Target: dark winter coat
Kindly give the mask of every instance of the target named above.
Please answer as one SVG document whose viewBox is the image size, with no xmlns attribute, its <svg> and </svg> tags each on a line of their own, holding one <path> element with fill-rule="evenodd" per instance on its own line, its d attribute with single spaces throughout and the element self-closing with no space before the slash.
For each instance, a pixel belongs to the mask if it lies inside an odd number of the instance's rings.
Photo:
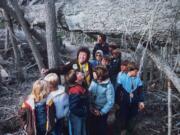
<svg viewBox="0 0 180 135">
<path fill-rule="evenodd" d="M 46 73 L 48 74 L 49 73 L 55 73 L 59 75 L 59 76 L 62 75 L 66 74 L 66 73 L 72 69 L 76 69 L 76 67 L 79 71 L 80 70 L 80 66 L 77 60 L 74 60 L 65 65 L 57 68 L 48 69 L 50 70 Z M 93 77 L 92 73 L 93 71 L 92 72 L 92 67 L 90 63 L 88 62 L 87 61 L 89 68 L 88 74 L 90 75 L 90 83 Z M 89 84 L 89 83 L 85 81 L 85 80 L 84 78 L 83 86 L 86 88 L 88 88 Z"/>
<path fill-rule="evenodd" d="M 109 55 L 109 47 L 108 43 L 105 43 L 102 47 L 102 45 L 98 43 L 96 44 L 95 45 L 95 46 L 93 50 L 93 59 L 95 59 L 95 54 L 97 50 L 102 50 L 103 51 L 103 55 Z"/>
<path fill-rule="evenodd" d="M 77 116 L 82 117 L 86 117 L 88 112 L 88 99 L 87 90 L 84 89 L 81 85 L 77 84 L 76 85 L 69 87 L 68 94 L 69 92 L 69 107 L 70 113 L 71 113 Z"/>
</svg>

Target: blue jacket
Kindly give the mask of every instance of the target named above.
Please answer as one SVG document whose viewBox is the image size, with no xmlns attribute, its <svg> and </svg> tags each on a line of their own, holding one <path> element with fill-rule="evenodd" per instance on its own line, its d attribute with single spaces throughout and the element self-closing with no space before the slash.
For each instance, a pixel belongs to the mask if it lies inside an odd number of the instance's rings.
<svg viewBox="0 0 180 135">
<path fill-rule="evenodd" d="M 92 67 L 93 68 L 94 68 L 99 65 L 101 64 L 101 62 L 96 60 L 91 60 L 89 61 Z"/>
<path fill-rule="evenodd" d="M 113 106 L 114 104 L 114 97 L 115 99 L 114 89 L 112 85 L 110 80 L 108 79 L 104 81 L 100 83 L 99 83 L 93 80 L 90 85 L 89 90 L 89 91 L 92 95 L 91 96 L 91 104 L 95 106 L 99 111 L 100 109 L 101 114 L 107 114 Z"/>
<path fill-rule="evenodd" d="M 60 119 L 67 116 L 69 111 L 69 99 L 68 95 L 65 91 L 65 87 L 61 85 L 60 86 L 59 84 L 58 89 L 59 90 L 53 91 L 49 94 L 47 98 L 47 102 L 50 102 L 48 101 L 52 100 L 55 106 L 56 114 L 56 118 L 59 119 Z"/>
<path fill-rule="evenodd" d="M 143 85 L 141 80 L 139 76 L 135 77 L 131 77 L 127 75 L 129 74 L 122 73 L 124 74 L 118 74 L 117 81 L 118 86 L 117 89 L 116 97 L 116 101 L 119 101 L 120 103 L 119 98 L 121 98 L 121 102 L 132 103 L 136 103 L 143 102 L 144 100 Z M 133 95 L 132 99 L 131 97 L 130 99 L 130 93 L 134 94 Z"/>
</svg>

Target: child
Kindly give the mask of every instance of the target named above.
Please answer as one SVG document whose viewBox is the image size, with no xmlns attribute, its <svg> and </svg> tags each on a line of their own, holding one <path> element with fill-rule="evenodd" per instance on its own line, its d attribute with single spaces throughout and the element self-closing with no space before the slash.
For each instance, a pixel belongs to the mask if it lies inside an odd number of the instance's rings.
<svg viewBox="0 0 180 135">
<path fill-rule="evenodd" d="M 69 120 L 69 134 L 72 135 L 86 135 L 86 121 L 88 110 L 88 104 L 87 91 L 83 86 L 82 88 L 82 83 L 84 79 L 84 75 L 83 73 L 76 70 L 70 70 L 66 76 L 65 77 L 68 86 L 69 100 L 69 107 L 70 111 Z"/>
<path fill-rule="evenodd" d="M 126 74 L 128 70 L 127 65 L 128 67 L 129 62 L 130 61 L 126 60 L 122 62 L 120 67 L 120 71 L 118 75 L 125 73 Z"/>
<path fill-rule="evenodd" d="M 119 72 L 119 68 L 121 64 L 121 54 L 120 49 L 116 49 L 112 51 L 112 57 L 110 61 L 109 67 L 109 71 L 110 79 L 113 85 L 115 90 L 116 90 L 116 83 L 117 75 Z"/>
<path fill-rule="evenodd" d="M 108 72 L 106 68 L 102 66 L 97 66 L 94 71 L 93 74 L 94 79 L 91 83 L 89 89 L 90 94 L 91 92 L 91 109 L 90 107 L 91 114 L 90 118 L 91 122 L 90 128 L 93 128 L 91 129 L 90 130 L 90 135 L 106 135 L 107 133 L 107 119 L 108 113 L 113 106 L 114 102 L 114 89 L 109 78 L 109 76 Z"/>
<path fill-rule="evenodd" d="M 127 66 L 129 62 L 130 61 L 126 60 L 122 62 L 120 67 L 120 71 L 117 76 L 117 80 L 116 78 L 117 82 L 115 83 L 119 84 L 120 82 L 119 83 L 121 76 L 122 76 L 127 74 L 128 70 Z M 118 101 L 120 99 L 118 96 Z M 118 95 L 120 94 L 116 94 L 116 96 Z M 118 92 L 119 92 L 119 91 L 118 90 Z M 117 99 L 117 98 L 116 97 L 116 99 Z"/>
<path fill-rule="evenodd" d="M 101 50 L 97 50 L 95 54 L 95 60 L 91 60 L 90 63 L 92 67 L 93 68 L 94 68 L 99 65 L 101 64 L 101 62 L 103 55 L 103 51 Z"/>
<path fill-rule="evenodd" d="M 122 96 L 121 100 L 119 104 L 120 108 L 119 113 L 119 117 L 121 126 L 121 134 L 125 134 L 126 133 L 130 123 L 132 123 L 132 119 L 137 115 L 138 111 L 138 109 L 141 110 L 144 108 L 144 102 L 143 104 L 144 99 L 142 89 L 142 83 L 141 79 L 137 76 L 138 68 L 135 64 L 135 63 L 132 62 L 128 64 L 128 70 L 127 74 L 122 75 L 118 78 L 117 83 L 118 81 L 118 87 L 117 91 L 121 91 L 122 95 Z"/>
<path fill-rule="evenodd" d="M 49 109 L 46 109 L 46 98 L 45 98 L 47 94 L 47 85 L 46 81 L 42 80 L 37 80 L 33 85 L 32 92 L 23 103 L 21 108 L 19 111 L 20 118 L 22 123 L 22 126 L 26 128 L 25 129 L 28 135 L 42 135 L 49 134 L 51 135 L 52 132 L 51 132 L 53 128 L 55 123 L 54 118 L 53 105 L 48 107 L 47 108 Z"/>
<path fill-rule="evenodd" d="M 116 90 L 115 99 L 115 105 L 116 117 L 114 129 L 115 133 L 119 134 L 117 133 L 121 132 L 119 131 L 121 127 L 120 128 L 121 122 L 121 121 L 119 117 L 119 110 L 120 106 L 119 106 L 122 99 L 122 94 L 123 94 L 121 90 Z M 124 75 L 126 75 L 128 70 L 127 67 L 127 66 L 129 62 L 130 61 L 126 60 L 122 62 L 120 68 L 120 72 L 118 73 L 117 80 L 117 84 L 121 83 L 119 82 L 121 77 Z"/>
<path fill-rule="evenodd" d="M 51 73 L 46 76 L 45 76 L 44 80 L 48 82 L 48 89 L 50 92 L 50 93 L 47 98 L 47 104 L 51 104 L 53 102 L 55 106 L 56 123 L 55 128 L 56 135 L 62 135 L 64 131 L 65 127 L 64 126 L 64 118 L 66 117 L 69 110 L 69 101 L 68 96 L 65 91 L 65 87 L 60 85 L 58 85 L 59 81 L 59 77 L 54 73 Z"/>
<path fill-rule="evenodd" d="M 109 64 L 110 60 L 109 56 L 103 56 L 101 61 L 101 65 L 107 68 L 108 70 L 109 68 Z"/>
<path fill-rule="evenodd" d="M 116 43 L 114 42 L 110 42 L 108 47 L 109 49 L 110 55 L 112 55 L 113 50 L 117 49 L 118 47 Z"/>
</svg>

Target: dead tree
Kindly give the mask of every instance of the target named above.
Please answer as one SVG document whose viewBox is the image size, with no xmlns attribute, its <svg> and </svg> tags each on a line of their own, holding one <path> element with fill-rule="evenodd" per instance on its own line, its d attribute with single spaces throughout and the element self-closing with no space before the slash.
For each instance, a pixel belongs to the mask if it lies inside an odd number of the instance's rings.
<svg viewBox="0 0 180 135">
<path fill-rule="evenodd" d="M 164 61 L 162 61 L 164 60 L 159 58 L 161 57 L 157 55 L 148 50 L 147 51 L 148 56 L 153 60 L 153 61 L 156 65 L 158 69 L 164 73 L 168 78 L 169 79 L 170 79 L 173 84 L 178 91 L 180 92 L 180 81 L 179 77 L 175 74 L 168 64 Z"/>
<path fill-rule="evenodd" d="M 17 0 L 12 0 L 10 1 L 9 1 L 13 7 L 19 21 L 25 34 L 29 45 L 32 51 L 34 57 L 38 66 L 38 67 L 40 71 L 43 67 L 44 69 L 44 66 L 42 56 L 41 56 L 37 47 L 35 44 L 30 31 L 28 27 L 25 19 L 24 18 L 23 14 L 18 5 Z"/>
<path fill-rule="evenodd" d="M 15 67 L 17 70 L 17 79 L 19 80 L 23 80 L 24 78 L 20 62 L 20 53 L 18 49 L 16 40 L 14 36 L 15 34 L 14 35 L 13 25 L 11 20 L 9 16 L 5 10 L 4 12 L 4 16 L 6 20 L 6 24 L 9 32 L 10 34 L 10 38 L 13 49 L 15 61 Z"/>
<path fill-rule="evenodd" d="M 58 54 L 57 45 L 56 27 L 56 20 L 55 5 L 55 1 L 53 0 L 46 0 L 45 6 L 46 12 L 46 22 L 45 20 L 46 28 L 46 34 L 47 48 L 48 58 L 48 62 L 49 68 L 53 68 L 58 66 L 59 64 Z"/>
<path fill-rule="evenodd" d="M 9 6 L 8 1 L 9 0 L 4 0 L 0 2 L 0 8 L 5 9 L 3 10 L 7 10 L 6 11 L 10 16 L 11 14 L 11 18 L 12 17 L 20 24 L 18 17 L 12 8 Z M 44 37 L 34 29 L 30 29 L 30 25 L 27 20 L 24 19 L 25 22 L 28 27 L 27 27 L 33 37 L 38 40 L 41 44 L 42 45 L 46 46 L 44 45 L 46 45 L 46 41 L 45 37 Z"/>
</svg>

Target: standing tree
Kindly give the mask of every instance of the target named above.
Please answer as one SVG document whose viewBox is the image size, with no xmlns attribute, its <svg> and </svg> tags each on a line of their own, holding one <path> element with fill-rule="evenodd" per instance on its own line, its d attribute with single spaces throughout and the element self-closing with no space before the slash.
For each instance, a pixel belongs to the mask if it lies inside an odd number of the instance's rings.
<svg viewBox="0 0 180 135">
<path fill-rule="evenodd" d="M 5 45 L 4 49 L 5 47 L 5 52 L 7 52 L 9 47 L 9 33 L 8 26 L 6 24 L 5 35 Z"/>
<path fill-rule="evenodd" d="M 46 27 L 46 36 L 47 46 L 48 62 L 49 68 L 53 68 L 58 66 L 59 65 L 58 50 L 57 44 L 56 29 L 56 18 L 55 5 L 55 1 L 53 0 L 46 0 L 45 6 L 46 12 L 46 19 L 45 23 Z"/>
<path fill-rule="evenodd" d="M 42 56 L 41 56 L 37 47 L 34 42 L 33 38 L 31 34 L 31 32 L 29 28 L 25 19 L 24 18 L 23 14 L 18 5 L 17 0 L 11 0 L 9 1 L 10 3 L 13 7 L 17 17 L 19 21 L 26 36 L 27 40 L 29 44 L 35 59 L 39 69 L 40 72 L 43 67 L 44 69 L 44 65 Z"/>
<path fill-rule="evenodd" d="M 4 11 L 4 15 L 6 22 L 7 31 L 9 31 L 10 39 L 13 49 L 15 61 L 15 67 L 17 71 L 17 80 L 22 80 L 20 81 L 24 80 L 24 78 L 20 62 L 20 54 L 19 50 L 17 46 L 17 42 L 14 36 L 15 35 L 14 33 L 13 24 L 11 20 L 9 15 L 8 15 L 6 11 Z"/>
</svg>

